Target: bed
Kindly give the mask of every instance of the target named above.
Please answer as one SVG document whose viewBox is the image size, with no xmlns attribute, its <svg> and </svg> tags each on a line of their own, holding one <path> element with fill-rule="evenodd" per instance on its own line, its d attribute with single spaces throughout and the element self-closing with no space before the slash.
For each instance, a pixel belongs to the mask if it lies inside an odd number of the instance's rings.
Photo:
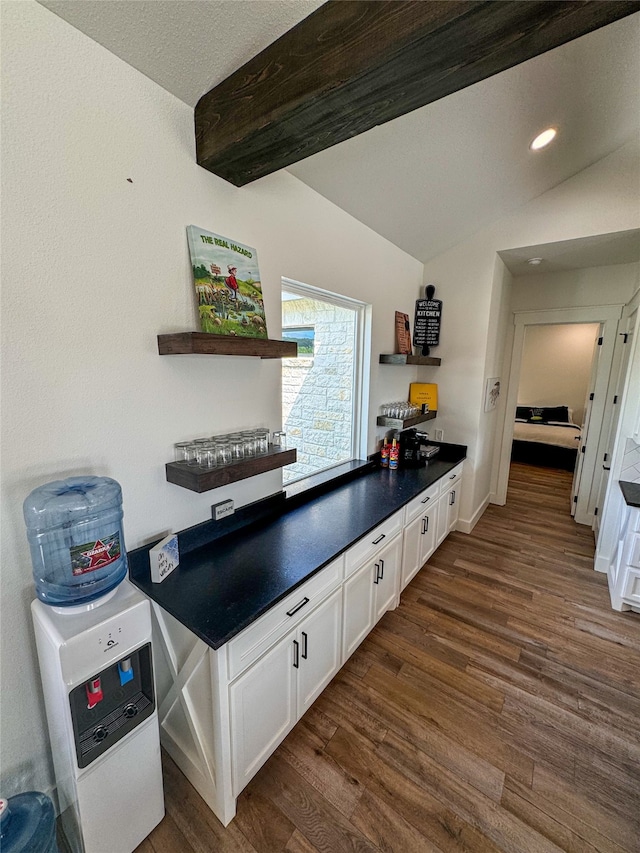
<svg viewBox="0 0 640 853">
<path fill-rule="evenodd" d="M 517 406 L 511 456 L 511 460 L 540 466 L 559 468 L 570 471 L 574 470 L 577 455 L 580 445 L 581 427 L 573 422 L 571 410 L 565 406 L 541 407 Z"/>
</svg>

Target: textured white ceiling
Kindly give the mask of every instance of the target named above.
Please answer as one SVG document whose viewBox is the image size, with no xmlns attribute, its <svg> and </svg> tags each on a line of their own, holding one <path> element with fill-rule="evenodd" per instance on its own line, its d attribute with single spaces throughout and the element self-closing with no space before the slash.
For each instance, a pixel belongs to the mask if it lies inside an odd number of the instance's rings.
<svg viewBox="0 0 640 853">
<path fill-rule="evenodd" d="M 194 107 L 199 98 L 320 6 L 325 0 L 37 0 L 43 5 L 189 105 Z"/>
<path fill-rule="evenodd" d="M 536 245 L 501 251 L 498 253 L 509 270 L 515 276 L 527 276 L 600 266 L 634 263 L 640 261 L 640 228 L 626 231 L 599 235 L 567 241 L 559 241 L 552 244 Z M 527 262 L 532 258 L 542 258 L 540 265 L 532 265 Z"/>
<path fill-rule="evenodd" d="M 294 175 L 423 262 L 587 167 L 639 134 L 640 124 L 640 14 L 615 23 L 465 89 L 289 167 Z M 549 125 L 558 126 L 558 137 L 547 149 L 532 153 L 527 146 L 537 133 Z"/>
<path fill-rule="evenodd" d="M 414 257 L 425 261 L 587 167 L 640 134 L 640 12 L 626 18 L 289 167 L 292 174 Z M 322 3 L 318 0 L 59 0 L 39 0 L 44 5 L 190 105 Z M 547 149 L 533 154 L 527 147 L 532 138 L 549 124 L 559 127 L 558 139 Z"/>
</svg>

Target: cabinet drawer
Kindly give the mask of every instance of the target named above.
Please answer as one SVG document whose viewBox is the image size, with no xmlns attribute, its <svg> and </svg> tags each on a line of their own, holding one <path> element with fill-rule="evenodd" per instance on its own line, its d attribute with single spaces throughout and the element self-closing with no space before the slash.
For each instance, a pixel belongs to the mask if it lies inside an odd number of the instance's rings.
<svg viewBox="0 0 640 853">
<path fill-rule="evenodd" d="M 640 533 L 628 533 L 625 539 L 623 551 L 623 561 L 629 565 L 640 569 Z"/>
<path fill-rule="evenodd" d="M 443 494 L 453 486 L 457 484 L 461 478 L 463 468 L 463 464 L 461 463 L 449 472 L 449 473 L 443 476 L 439 482 L 440 488 L 440 494 Z"/>
<path fill-rule="evenodd" d="M 313 610 L 316 605 L 330 592 L 339 586 L 343 577 L 343 557 L 341 556 L 323 569 L 291 593 L 229 642 L 227 646 L 229 679 L 232 680 L 250 665 Z"/>
<path fill-rule="evenodd" d="M 440 481 L 438 481 L 417 496 L 405 506 L 405 513 L 404 526 L 408 525 L 411 521 L 422 513 L 428 511 L 438 498 L 440 487 Z"/>
<path fill-rule="evenodd" d="M 403 510 L 401 510 L 379 525 L 350 548 L 345 555 L 345 576 L 352 574 L 355 570 L 389 542 L 403 527 Z"/>
<path fill-rule="evenodd" d="M 624 583 L 622 593 L 622 598 L 629 603 L 636 605 L 640 604 L 640 570 L 632 569 L 624 567 L 620 570 L 625 571 Z"/>
</svg>

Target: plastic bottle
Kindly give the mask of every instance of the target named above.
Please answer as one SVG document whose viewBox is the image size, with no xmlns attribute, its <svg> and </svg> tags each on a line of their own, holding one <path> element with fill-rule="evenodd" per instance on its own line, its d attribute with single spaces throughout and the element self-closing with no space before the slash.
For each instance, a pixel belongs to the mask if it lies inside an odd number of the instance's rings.
<svg viewBox="0 0 640 853">
<path fill-rule="evenodd" d="M 385 468 L 389 467 L 389 446 L 385 437 L 381 450 L 380 461 L 381 467 Z"/>
<path fill-rule="evenodd" d="M 389 451 L 389 469 L 397 469 L 399 461 L 399 445 L 397 439 L 393 438 L 391 447 Z"/>
<path fill-rule="evenodd" d="M 32 560 L 34 581 L 38 598 L 46 604 L 65 607 L 87 604 L 109 593 L 126 577 L 127 561 L 122 524 L 122 497 L 120 485 L 114 480 L 106 477 L 86 476 L 52 482 L 36 488 L 25 500 L 23 509 Z"/>
<path fill-rule="evenodd" d="M 43 793 L 32 791 L 16 795 L 8 799 L 0 799 L 0 850 L 4 853 L 23 853 L 28 850 L 32 853 L 59 853 L 56 841 L 55 814 L 51 800 Z"/>
</svg>

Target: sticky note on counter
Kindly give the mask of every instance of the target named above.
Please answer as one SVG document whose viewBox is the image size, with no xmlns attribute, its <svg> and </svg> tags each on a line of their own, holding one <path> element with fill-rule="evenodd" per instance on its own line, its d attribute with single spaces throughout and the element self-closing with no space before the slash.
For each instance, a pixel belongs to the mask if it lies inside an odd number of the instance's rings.
<svg viewBox="0 0 640 853">
<path fill-rule="evenodd" d="M 178 538 L 176 533 L 168 536 L 155 545 L 149 552 L 151 579 L 153 583 L 161 583 L 179 564 L 179 559 Z"/>
</svg>

